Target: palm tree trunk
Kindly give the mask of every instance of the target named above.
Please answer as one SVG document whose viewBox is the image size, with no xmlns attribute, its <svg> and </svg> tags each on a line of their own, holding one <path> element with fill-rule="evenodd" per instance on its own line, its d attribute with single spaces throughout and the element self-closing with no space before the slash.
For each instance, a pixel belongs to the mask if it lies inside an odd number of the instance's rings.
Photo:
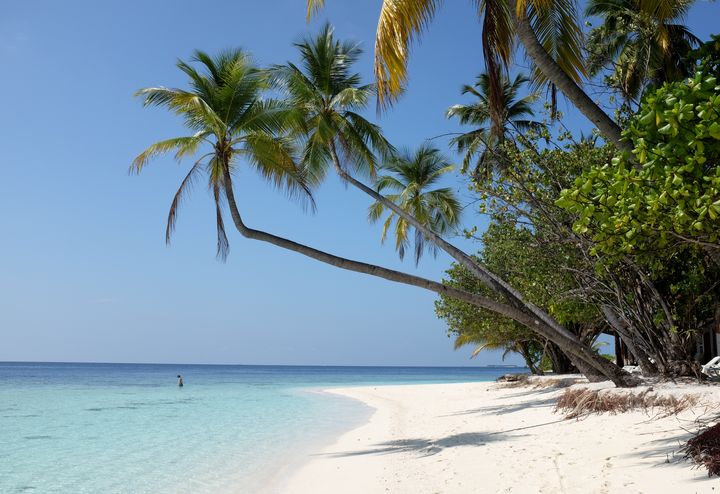
<svg viewBox="0 0 720 494">
<path fill-rule="evenodd" d="M 476 276 L 489 288 L 505 297 L 508 301 L 519 308 L 523 308 L 542 320 L 557 331 L 570 337 L 574 336 L 560 325 L 549 315 L 541 309 L 525 299 L 519 292 L 498 276 L 493 273 L 486 267 L 458 248 L 448 242 L 435 232 L 419 221 L 413 216 L 379 193 L 375 190 L 359 181 L 343 169 L 340 163 L 335 144 L 331 140 L 330 147 L 331 155 L 336 171 L 341 178 L 379 202 L 405 220 L 424 235 L 428 239 Z"/>
<path fill-rule="evenodd" d="M 524 12 L 521 16 L 516 14 L 516 32 L 530 59 L 555 86 L 561 90 L 577 109 L 581 112 L 596 126 L 607 140 L 613 143 L 621 150 L 632 151 L 632 146 L 627 142 L 622 140 L 621 129 L 563 70 L 547 52 L 539 41 L 532 27 L 528 15 Z M 513 3 L 509 8 L 512 12 L 517 13 Z"/>
<path fill-rule="evenodd" d="M 597 374 L 602 375 L 614 381 L 621 378 L 625 373 L 612 363 L 600 357 L 584 344 L 574 335 L 556 321 L 547 313 L 527 300 L 515 289 L 484 266 L 459 249 L 448 242 L 384 196 L 356 179 L 342 168 L 334 142 L 330 141 L 331 156 L 336 170 L 340 177 L 399 215 L 462 265 L 468 269 L 488 287 L 505 298 L 518 313 L 531 314 L 531 319 L 537 319 L 551 331 L 550 335 L 541 334 L 562 348 L 561 340 L 571 344 L 577 344 L 580 348 L 574 352 L 563 348 L 568 354 L 577 355 L 579 351 L 582 356 L 576 357 L 587 361 L 586 368 L 593 368 Z M 538 328 L 537 323 L 526 327 L 532 330 Z"/>
<path fill-rule="evenodd" d="M 518 309 L 486 297 L 459 290 L 434 281 L 379 266 L 343 258 L 266 232 L 249 228 L 245 225 L 237 207 L 232 186 L 232 179 L 228 167 L 224 167 L 224 186 L 229 209 L 234 223 L 239 232 L 246 238 L 263 241 L 285 249 L 293 251 L 335 267 L 382 278 L 392 281 L 425 289 L 446 296 L 458 299 L 476 306 L 510 318 L 549 339 L 557 341 L 557 345 L 567 353 L 581 360 L 621 388 L 631 385 L 622 371 L 600 365 L 592 359 L 592 352 L 584 348 L 581 342 L 573 335 L 568 338 L 558 334 L 542 321 Z"/>
</svg>

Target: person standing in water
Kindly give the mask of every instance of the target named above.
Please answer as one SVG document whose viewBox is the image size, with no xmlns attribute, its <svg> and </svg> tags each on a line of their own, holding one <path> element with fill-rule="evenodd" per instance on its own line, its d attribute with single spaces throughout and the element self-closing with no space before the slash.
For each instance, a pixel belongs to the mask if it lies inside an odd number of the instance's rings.
<svg viewBox="0 0 720 494">
<path fill-rule="evenodd" d="M 178 382 L 177 380 L 177 382 L 179 387 L 183 387 L 184 385 L 183 379 L 181 375 L 177 375 Z"/>
</svg>

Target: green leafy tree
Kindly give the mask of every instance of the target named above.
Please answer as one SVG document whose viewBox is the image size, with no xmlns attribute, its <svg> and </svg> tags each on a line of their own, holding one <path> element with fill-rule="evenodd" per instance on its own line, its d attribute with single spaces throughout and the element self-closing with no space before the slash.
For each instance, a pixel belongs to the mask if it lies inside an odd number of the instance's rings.
<svg viewBox="0 0 720 494">
<path fill-rule="evenodd" d="M 574 227 L 576 232 L 591 234 L 599 250 L 610 255 L 643 255 L 652 258 L 658 250 L 686 244 L 702 245 L 714 256 L 720 248 L 720 85 L 716 76 L 701 67 L 692 78 L 683 82 L 668 83 L 645 97 L 638 114 L 633 118 L 624 134 L 633 144 L 637 167 L 630 162 L 626 154 L 613 158 L 612 164 L 592 167 L 576 179 L 574 186 L 565 190 L 558 204 L 579 215 Z"/>
<path fill-rule="evenodd" d="M 578 286 L 571 270 L 562 268 L 571 265 L 570 258 L 576 254 L 570 245 L 566 246 L 545 242 L 528 228 L 510 221 L 492 223 L 482 237 L 483 248 L 479 255 L 480 259 L 524 291 L 533 302 L 547 310 L 590 346 L 605 326 L 596 307 L 584 299 L 577 291 Z M 544 353 L 552 363 L 553 371 L 560 373 L 571 370 L 570 362 L 558 347 L 509 319 L 501 318 L 457 300 L 442 297 L 436 304 L 436 314 L 447 322 L 449 332 L 455 334 L 457 344 L 479 344 L 479 348 L 501 348 L 521 354 L 529 367 L 537 372 L 541 369 L 541 360 Z M 460 266 L 453 264 L 444 283 L 485 294 L 485 289 Z"/>
<path fill-rule="evenodd" d="M 436 315 L 447 323 L 448 336 L 454 337 L 455 349 L 468 345 L 476 346 L 471 356 L 475 357 L 484 350 L 504 350 L 504 356 L 509 352 L 517 353 L 522 357 L 527 367 L 535 374 L 541 373 L 540 364 L 543 346 L 542 339 L 528 329 L 508 319 L 500 318 L 482 309 L 450 297 L 440 297 L 435 304 Z M 455 263 L 446 273 L 445 283 L 471 292 L 486 293 L 487 289 L 480 284 L 468 271 Z"/>
<path fill-rule="evenodd" d="M 631 163 L 627 154 L 590 164 L 562 194 L 557 203 L 575 216 L 573 228 L 576 235 L 593 241 L 588 254 L 598 259 L 596 270 L 604 273 L 600 280 L 602 289 L 597 290 L 607 317 L 648 371 L 669 375 L 690 374 L 697 371 L 696 361 L 703 357 L 696 352 L 696 343 L 704 331 L 716 324 L 720 297 L 717 281 L 720 264 L 720 130 L 717 107 L 720 102 L 720 86 L 717 79 L 719 44 L 715 39 L 697 51 L 698 62 L 695 75 L 688 80 L 666 84 L 644 96 L 639 113 L 630 120 L 625 136 L 634 146 L 635 161 Z"/>
<path fill-rule="evenodd" d="M 459 225 L 461 206 L 451 188 L 439 187 L 431 189 L 444 175 L 453 169 L 439 150 L 426 144 L 420 147 L 414 152 L 406 150 L 388 159 L 382 170 L 391 173 L 377 178 L 376 187 L 378 192 L 393 191 L 385 197 L 439 234 L 445 234 Z M 413 227 L 403 218 L 389 210 L 383 225 L 381 241 L 385 241 L 386 237 L 394 222 L 395 246 L 402 260 L 410 243 L 410 231 L 414 229 L 414 256 L 417 265 L 424 251 L 428 249 L 435 254 L 438 250 L 434 243 L 426 242 L 426 236 L 419 230 Z M 377 201 L 369 207 L 368 218 L 373 222 L 380 220 L 387 210 L 382 202 Z"/>
<path fill-rule="evenodd" d="M 542 365 L 543 353 L 543 347 L 532 334 L 527 335 L 527 331 L 523 331 L 530 339 L 526 339 L 521 335 L 505 334 L 497 328 L 486 336 L 479 332 L 476 332 L 468 328 L 461 332 L 455 337 L 454 346 L 456 350 L 462 347 L 471 345 L 475 346 L 471 354 L 471 358 L 474 358 L 482 352 L 488 350 L 498 350 L 503 351 L 501 358 L 504 361 L 506 357 L 512 353 L 516 353 L 521 356 L 532 374 L 537 374 L 542 375 L 544 370 Z"/>
</svg>

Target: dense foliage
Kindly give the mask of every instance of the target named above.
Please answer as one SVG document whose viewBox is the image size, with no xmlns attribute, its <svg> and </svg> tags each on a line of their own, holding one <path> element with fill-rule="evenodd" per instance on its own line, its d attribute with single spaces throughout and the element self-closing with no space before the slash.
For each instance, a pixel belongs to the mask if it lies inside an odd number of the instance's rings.
<svg viewBox="0 0 720 494">
<path fill-rule="evenodd" d="M 720 83 L 714 75 L 701 68 L 691 80 L 666 84 L 645 98 L 639 112 L 630 122 L 624 136 L 634 144 L 633 157 L 622 155 L 601 166 L 592 167 L 576 179 L 574 186 L 564 192 L 559 204 L 580 215 L 574 229 L 579 233 L 591 232 L 598 248 L 608 254 L 646 253 L 652 255 L 655 250 L 685 243 L 694 243 L 718 249 L 720 208 Z"/>
<path fill-rule="evenodd" d="M 482 236 L 483 249 L 478 255 L 478 259 L 524 293 L 532 303 L 541 307 L 590 345 L 601 331 L 598 311 L 580 297 L 568 293 L 576 286 L 571 271 L 557 268 L 567 264 L 573 253 L 562 247 L 547 243 L 525 226 L 519 226 L 510 221 L 493 223 Z M 519 353 L 533 372 L 541 371 L 543 356 L 556 372 L 565 372 L 571 369 L 569 364 L 556 347 L 527 328 L 511 320 L 449 297 L 442 297 L 436 303 L 436 314 L 447 322 L 449 334 L 455 337 L 456 345 L 477 344 L 476 352 L 482 349 L 503 349 Z M 447 273 L 446 284 L 473 292 L 493 296 L 493 294 L 465 269 L 455 264 Z"/>
</svg>

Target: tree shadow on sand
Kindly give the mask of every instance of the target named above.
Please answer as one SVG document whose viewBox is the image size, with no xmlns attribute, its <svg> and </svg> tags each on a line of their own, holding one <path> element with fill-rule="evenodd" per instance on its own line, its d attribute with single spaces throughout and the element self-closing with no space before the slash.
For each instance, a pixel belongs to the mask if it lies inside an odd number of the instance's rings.
<svg viewBox="0 0 720 494">
<path fill-rule="evenodd" d="M 506 439 L 504 432 L 489 432 L 465 433 L 455 434 L 438 439 L 404 439 L 391 441 L 380 443 L 369 449 L 354 451 L 335 453 L 326 455 L 332 457 L 346 457 L 366 455 L 379 455 L 397 453 L 414 452 L 424 456 L 430 456 L 439 453 L 445 449 L 457 447 L 478 447 L 483 446 L 488 443 Z"/>
<path fill-rule="evenodd" d="M 531 399 L 535 399 L 536 397 L 541 396 L 552 394 L 566 387 L 566 386 L 559 385 L 557 386 L 550 386 L 543 388 L 537 388 L 533 387 L 529 389 L 521 390 L 511 393 L 506 394 L 500 398 L 502 399 L 509 399 L 516 398 L 527 397 Z"/>
<path fill-rule="evenodd" d="M 526 401 L 519 403 L 504 405 L 483 406 L 478 408 L 455 412 L 447 416 L 454 416 L 476 414 L 484 414 L 501 415 L 508 414 L 532 408 L 547 408 L 554 407 L 557 401 L 555 397 L 542 400 L 538 400 Z"/>
<path fill-rule="evenodd" d="M 621 456 L 628 458 L 636 458 L 642 460 L 652 459 L 657 461 L 657 466 L 666 466 L 675 465 L 687 467 L 692 465 L 684 459 L 684 455 L 681 450 L 685 443 L 695 435 L 692 432 L 684 431 L 670 437 L 648 441 L 639 447 L 635 448 Z"/>
</svg>

